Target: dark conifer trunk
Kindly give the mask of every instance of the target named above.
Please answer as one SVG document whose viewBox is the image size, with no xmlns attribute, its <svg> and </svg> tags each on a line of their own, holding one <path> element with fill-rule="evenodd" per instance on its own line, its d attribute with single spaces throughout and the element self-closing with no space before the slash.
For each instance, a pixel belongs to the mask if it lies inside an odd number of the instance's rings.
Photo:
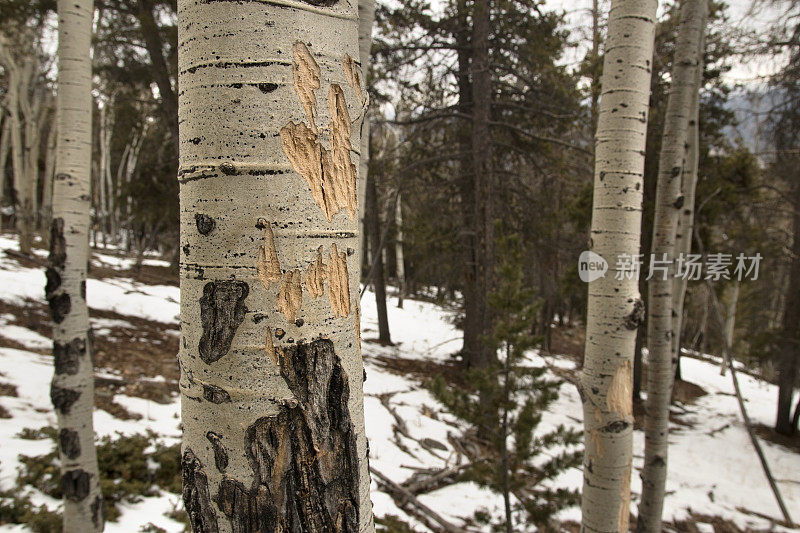
<svg viewBox="0 0 800 533">
<path fill-rule="evenodd" d="M 779 386 L 778 405 L 775 430 L 780 433 L 790 435 L 795 432 L 797 426 L 793 422 L 791 411 L 794 386 L 797 380 L 798 370 L 800 363 L 800 298 L 796 297 L 800 294 L 800 185 L 796 185 L 794 194 L 795 200 L 794 210 L 792 255 L 789 280 L 788 295 L 795 295 L 786 299 L 783 321 L 779 373 Z"/>
<path fill-rule="evenodd" d="M 472 58 L 469 70 L 471 74 L 472 109 L 472 126 L 470 147 L 472 151 L 472 179 L 465 182 L 463 189 L 472 188 L 471 193 L 462 197 L 465 220 L 465 232 L 470 233 L 465 281 L 464 360 L 465 366 L 483 368 L 490 364 L 495 357 L 480 339 L 491 330 L 491 318 L 486 299 L 491 288 L 493 267 L 493 220 L 492 199 L 493 191 L 491 143 L 489 127 L 492 94 L 489 56 L 490 0 L 476 0 L 473 9 L 473 22 L 471 42 Z"/>
<path fill-rule="evenodd" d="M 374 173 L 370 172 L 367 177 L 366 189 L 366 215 L 370 241 L 371 257 L 374 264 L 371 268 L 372 272 L 372 279 L 375 291 L 378 320 L 379 340 L 380 344 L 391 344 L 386 303 L 386 295 L 385 274 L 381 244 L 381 234 L 378 199 Z"/>
</svg>

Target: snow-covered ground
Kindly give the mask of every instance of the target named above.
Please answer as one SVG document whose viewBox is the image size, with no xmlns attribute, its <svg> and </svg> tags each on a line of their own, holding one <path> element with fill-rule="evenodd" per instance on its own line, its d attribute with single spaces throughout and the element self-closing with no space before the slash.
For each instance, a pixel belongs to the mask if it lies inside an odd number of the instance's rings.
<svg viewBox="0 0 800 533">
<path fill-rule="evenodd" d="M 382 347 L 369 341 L 377 332 L 374 296 L 368 291 L 362 300 L 362 325 L 367 376 L 365 386 L 365 415 L 371 453 L 371 466 L 399 484 L 418 469 L 453 466 L 458 457 L 447 436 L 458 431 L 431 395 L 414 378 L 390 372 L 378 357 L 443 362 L 460 346 L 460 333 L 452 324 L 452 313 L 433 304 L 406 299 L 403 310 L 390 303 L 389 318 L 395 347 Z M 721 377 L 715 365 L 684 357 L 682 369 L 684 378 L 702 387 L 708 393 L 692 403 L 675 407 L 676 424 L 672 424 L 665 518 L 681 520 L 693 513 L 729 519 L 742 529 L 777 530 L 768 517 L 781 518 L 742 424 L 729 376 Z M 17 454 L 36 455 L 50 452 L 51 440 L 23 440 L 17 436 L 21 429 L 55 425 L 48 394 L 52 368 L 48 338 L 14 323 L 14 315 L 0 315 L 0 336 L 17 341 L 24 349 L 0 348 L 0 383 L 16 384 L 18 397 L 0 396 L 0 404 L 13 416 L 0 422 L 0 489 L 12 488 L 19 465 Z M 87 285 L 87 299 L 91 308 L 163 322 L 165 328 L 177 330 L 178 287 L 148 285 L 126 278 L 91 279 Z M 156 432 L 167 445 L 179 440 L 179 398 L 168 404 L 117 394 L 112 401 L 143 417 L 139 420 L 121 420 L 102 410 L 95 411 L 95 427 L 99 436 Z M 480 509 L 500 513 L 501 497 L 472 483 L 458 483 L 418 497 L 420 501 L 454 523 Z M 16 241 L 0 235 L 0 300 L 17 305 L 29 300 L 43 302 L 44 275 L 40 269 L 27 268 L 2 253 L 3 248 L 16 248 Z M 124 504 L 121 519 L 107 524 L 108 532 L 134 532 L 149 522 L 168 531 L 182 531 L 183 525 L 163 515 L 180 505 L 178 495 L 164 492 L 159 496 L 146 498 L 135 504 Z M 776 444 L 762 443 L 791 513 L 800 519 L 800 454 Z M 753 422 L 771 425 L 777 393 L 774 386 L 740 374 L 741 384 Z M 539 426 L 543 432 L 559 424 L 579 429 L 582 409 L 576 388 L 567 382 L 561 386 L 561 396 Z M 376 516 L 395 515 L 415 526 L 419 523 L 407 515 L 373 482 L 372 499 Z M 580 489 L 582 474 L 576 467 L 560 476 L 557 485 Z M 124 320 L 92 319 L 97 336 L 114 327 L 131 327 Z M 114 256 L 100 255 L 93 260 L 100 266 L 124 268 L 128 263 Z M 634 467 L 641 469 L 644 439 L 638 430 L 634 438 Z M 34 503 L 56 508 L 60 503 L 29 487 Z M 386 404 L 405 422 L 409 438 L 392 430 L 397 421 Z M 570 508 L 561 513 L 561 519 L 580 521 L 579 508 Z M 561 368 L 574 366 L 568 359 L 547 358 L 548 363 Z M 641 484 L 635 473 L 632 482 L 634 512 Z M 24 526 L 4 525 L 0 531 L 25 531 Z M 543 365 L 545 360 L 533 354 L 531 360 Z"/>
</svg>

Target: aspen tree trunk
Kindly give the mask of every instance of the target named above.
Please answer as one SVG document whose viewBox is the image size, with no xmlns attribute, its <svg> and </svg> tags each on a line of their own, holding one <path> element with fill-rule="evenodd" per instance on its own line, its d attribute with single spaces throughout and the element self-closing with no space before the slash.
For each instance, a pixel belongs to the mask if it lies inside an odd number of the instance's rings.
<svg viewBox="0 0 800 533">
<path fill-rule="evenodd" d="M 720 370 L 720 375 L 725 375 L 728 358 L 733 356 L 734 352 L 734 337 L 736 316 L 736 312 L 738 304 L 740 286 L 738 281 L 734 279 L 726 289 L 726 303 L 727 305 L 723 332 L 728 349 L 725 351 Z"/>
<path fill-rule="evenodd" d="M 0 199 L 3 199 L 5 190 L 6 167 L 8 158 L 10 138 L 10 119 L 4 116 L 4 112 L 0 108 L 0 118 L 2 118 L 2 129 L 0 135 Z M 2 218 L 0 215 L 0 230 L 2 227 Z"/>
<path fill-rule="evenodd" d="M 695 88 L 692 92 L 691 111 L 687 132 L 688 146 L 686 160 L 681 179 L 681 194 L 683 198 L 683 206 L 678 218 L 675 249 L 676 256 L 682 254 L 686 256 L 691 252 L 694 223 L 695 195 L 698 176 L 700 154 L 699 125 L 699 105 L 704 71 L 705 33 L 704 28 L 700 37 L 698 57 L 698 66 L 696 70 Z M 675 363 L 675 376 L 678 377 L 680 370 L 681 347 L 685 297 L 687 286 L 687 280 L 682 276 L 674 279 L 672 302 L 674 311 L 673 316 L 673 359 Z"/>
<path fill-rule="evenodd" d="M 64 531 L 71 532 L 103 531 L 103 514 L 93 428 L 94 380 L 86 294 L 91 171 L 92 86 L 90 52 L 93 6 L 91 0 L 58 0 L 59 29 L 57 117 L 58 147 L 51 228 L 49 264 L 46 272 L 47 282 L 45 290 L 53 323 L 54 357 L 55 371 L 50 393 L 59 422 L 58 444 L 64 501 Z"/>
<path fill-rule="evenodd" d="M 397 308 L 403 308 L 403 302 L 406 291 L 405 266 L 404 263 L 404 241 L 401 193 L 398 193 L 395 210 L 395 223 L 397 228 L 397 232 L 395 248 L 396 272 L 398 281 L 398 299 Z"/>
<path fill-rule="evenodd" d="M 28 249 L 32 248 L 37 219 L 38 207 L 38 199 L 39 167 L 38 163 L 40 151 L 41 135 L 45 114 L 42 109 L 42 91 L 37 88 L 29 96 L 27 91 L 21 92 L 20 108 L 24 121 L 23 165 L 24 171 L 23 186 L 26 192 L 21 196 L 22 214 L 20 239 L 25 241 Z M 30 61 L 26 70 L 28 74 L 26 87 L 32 87 L 35 83 L 35 77 L 38 73 L 38 64 Z"/>
<path fill-rule="evenodd" d="M 610 9 L 595 149 L 595 180 L 590 248 L 609 262 L 609 270 L 605 276 L 589 283 L 587 319 L 587 340 L 581 380 L 585 430 L 584 482 L 582 496 L 582 530 L 586 532 L 627 532 L 630 513 L 630 482 L 632 454 L 632 364 L 636 330 L 643 319 L 643 306 L 635 276 L 614 279 L 618 268 L 617 259 L 622 253 L 634 256 L 639 253 L 644 157 L 657 0 L 613 0 Z"/>
<path fill-rule="evenodd" d="M 57 141 L 57 126 L 58 118 L 57 111 L 53 113 L 53 118 L 49 128 L 46 149 L 44 174 L 42 177 L 43 186 L 41 207 L 40 212 L 40 226 L 44 245 L 49 249 L 50 243 L 50 239 L 49 230 L 52 217 L 52 196 L 56 157 Z"/>
<path fill-rule="evenodd" d="M 371 264 L 367 259 L 366 263 L 361 256 L 362 251 L 367 250 L 368 234 L 366 227 L 364 207 L 366 206 L 366 189 L 370 154 L 369 153 L 370 125 L 368 113 L 364 118 L 361 128 L 361 145 L 358 190 L 358 213 L 360 241 L 357 251 L 359 259 L 359 265 L 367 265 Z M 358 12 L 359 24 L 358 28 L 359 50 L 359 58 L 366 85 L 366 77 L 369 70 L 375 7 L 375 0 L 358 0 Z M 365 275 L 366 271 L 360 274 Z"/>
<path fill-rule="evenodd" d="M 672 82 L 667 105 L 656 192 L 652 250 L 655 260 L 667 259 L 668 265 L 666 274 L 656 273 L 648 282 L 648 351 L 647 395 L 645 425 L 645 457 L 642 475 L 642 496 L 636 530 L 646 532 L 660 532 L 666 477 L 669 422 L 668 418 L 674 374 L 673 339 L 677 333 L 673 329 L 673 301 L 677 223 L 685 201 L 681 188 L 681 178 L 686 160 L 689 122 L 693 115 L 692 106 L 694 95 L 697 91 L 697 73 L 700 63 L 699 45 L 704 32 L 707 13 L 707 0 L 683 0 L 681 7 L 681 21 L 678 32 L 672 71 Z"/>
<path fill-rule="evenodd" d="M 13 179 L 12 184 L 12 200 L 14 208 L 16 226 L 19 232 L 20 253 L 30 254 L 32 242 L 31 236 L 25 225 L 26 219 L 24 212 L 25 196 L 27 189 L 25 182 L 26 173 L 23 140 L 23 126 L 20 118 L 23 81 L 27 77 L 14 60 L 4 42 L 0 43 L 4 67 L 7 72 L 8 86 L 7 103 L 9 115 L 11 152 Z"/>
<path fill-rule="evenodd" d="M 183 498 L 194 532 L 304 531 L 373 532 L 363 408 L 363 371 L 359 333 L 358 209 L 357 204 L 360 129 L 367 98 L 358 62 L 358 19 L 355 5 L 341 0 L 279 0 L 243 2 L 178 0 L 181 243 L 181 337 L 179 358 L 184 432 L 182 454 Z"/>
</svg>

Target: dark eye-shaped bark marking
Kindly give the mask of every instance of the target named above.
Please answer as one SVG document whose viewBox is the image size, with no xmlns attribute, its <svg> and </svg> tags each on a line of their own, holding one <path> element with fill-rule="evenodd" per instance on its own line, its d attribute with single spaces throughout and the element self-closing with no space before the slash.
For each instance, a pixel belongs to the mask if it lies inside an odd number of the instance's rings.
<svg viewBox="0 0 800 533">
<path fill-rule="evenodd" d="M 64 497 L 72 501 L 79 502 L 88 497 L 90 486 L 90 474 L 84 470 L 78 469 L 70 470 L 63 473 L 61 483 L 61 489 Z"/>
<path fill-rule="evenodd" d="M 86 342 L 82 339 L 76 338 L 69 342 L 64 344 L 55 341 L 53 350 L 54 356 L 54 365 L 56 374 L 63 374 L 74 375 L 78 373 L 79 365 L 81 356 L 85 355 L 86 351 Z"/>
<path fill-rule="evenodd" d="M 204 286 L 203 295 L 200 299 L 202 335 L 199 344 L 199 354 L 201 359 L 208 364 L 216 361 L 228 353 L 236 331 L 243 321 L 247 311 L 244 301 L 249 293 L 249 287 L 246 282 L 231 280 L 209 282 Z"/>
<path fill-rule="evenodd" d="M 63 455 L 70 459 L 75 459 L 79 457 L 81 453 L 80 440 L 77 431 L 69 429 L 61 429 L 59 432 L 58 440 L 61 451 Z"/>
<path fill-rule="evenodd" d="M 52 384 L 50 394 L 51 400 L 55 408 L 63 414 L 69 414 L 71 407 L 80 397 L 81 393 L 77 390 L 59 387 Z"/>
<path fill-rule="evenodd" d="M 203 398 L 215 404 L 227 403 L 231 402 L 231 398 L 228 392 L 223 388 L 213 385 L 203 384 Z"/>
<path fill-rule="evenodd" d="M 215 462 L 217 468 L 221 473 L 227 468 L 229 459 L 221 440 L 221 437 L 217 434 L 211 431 L 207 432 L 206 437 L 211 444 L 214 452 Z"/>
</svg>

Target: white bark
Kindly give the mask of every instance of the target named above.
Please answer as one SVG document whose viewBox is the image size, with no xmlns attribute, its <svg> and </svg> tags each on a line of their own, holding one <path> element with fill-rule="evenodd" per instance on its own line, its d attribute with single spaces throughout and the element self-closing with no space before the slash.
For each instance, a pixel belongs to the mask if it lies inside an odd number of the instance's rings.
<svg viewBox="0 0 800 533">
<path fill-rule="evenodd" d="M 366 183 L 368 172 L 369 156 L 370 123 L 368 113 L 362 123 L 360 160 L 358 190 L 358 215 L 360 240 L 357 252 L 359 260 L 359 268 L 363 261 L 361 257 L 362 251 L 367 249 L 365 245 L 367 237 L 364 209 L 366 205 Z M 359 25 L 358 29 L 359 49 L 359 58 L 364 79 L 366 85 L 366 77 L 369 69 L 375 6 L 375 0 L 359 0 L 358 9 Z"/>
<path fill-rule="evenodd" d="M 584 481 L 582 497 L 582 530 L 588 532 L 627 531 L 629 521 L 633 418 L 632 413 L 632 367 L 636 330 L 642 320 L 643 308 L 635 276 L 616 280 L 617 258 L 623 254 L 635 256 L 639 253 L 645 141 L 657 0 L 613 0 L 610 8 L 595 153 L 595 181 L 590 248 L 610 263 L 606 276 L 589 283 L 586 350 L 581 378 L 585 432 Z"/>
<path fill-rule="evenodd" d="M 643 487 L 637 526 L 638 531 L 660 533 L 667 468 L 669 410 L 674 374 L 674 340 L 673 304 L 677 225 L 685 200 L 681 189 L 682 175 L 686 163 L 689 127 L 693 112 L 692 104 L 697 92 L 698 71 L 701 61 L 699 52 L 707 14 L 707 0 L 683 0 L 681 7 L 681 21 L 678 32 L 672 71 L 672 79 L 665 117 L 656 194 L 652 252 L 657 259 L 665 258 L 669 265 L 667 275 L 656 274 L 648 282 L 648 369 L 647 402 L 645 422 L 645 458 L 642 476 Z"/>
<path fill-rule="evenodd" d="M 58 0 L 59 35 L 58 61 L 59 77 L 57 104 L 58 132 L 56 167 L 53 196 L 53 216 L 51 226 L 51 241 L 46 291 L 53 322 L 54 355 L 55 371 L 51 388 L 51 398 L 57 414 L 59 430 L 58 438 L 64 500 L 64 531 L 75 532 L 103 531 L 102 500 L 99 487 L 99 474 L 94 443 L 93 418 L 94 382 L 86 294 L 91 173 L 92 86 L 90 52 L 93 7 L 91 0 Z"/>
<path fill-rule="evenodd" d="M 37 207 L 38 163 L 40 134 L 43 118 L 42 113 L 43 109 L 42 102 L 44 93 L 39 84 L 40 69 L 38 56 L 25 47 L 33 46 L 27 32 L 23 32 L 20 41 L 13 46 L 6 37 L 0 35 L 0 62 L 5 66 L 8 82 L 8 90 L 6 105 L 10 116 L 13 186 L 16 203 L 15 208 L 16 221 L 20 236 L 20 252 L 29 254 L 32 246 Z"/>
<path fill-rule="evenodd" d="M 179 30 L 181 253 L 181 370 L 184 502 L 194 531 L 373 531 L 363 412 L 363 371 L 358 324 L 358 153 L 366 93 L 357 63 L 358 21 L 355 5 L 340 0 L 178 1 Z"/>
<path fill-rule="evenodd" d="M 5 116 L 4 112 L 0 109 L 0 114 L 3 118 L 2 125 L 2 131 L 0 134 L 0 190 L 5 191 L 5 187 L 6 167 L 8 159 L 10 139 L 10 118 Z M 2 228 L 2 221 L 0 216 L 0 228 Z M 4 196 L 4 194 L 0 194 L 0 198 Z"/>
<path fill-rule="evenodd" d="M 691 112 L 687 133 L 688 145 L 685 165 L 682 173 L 681 186 L 681 194 L 684 199 L 682 208 L 678 218 L 675 248 L 676 257 L 682 254 L 686 257 L 691 251 L 693 237 L 695 200 L 700 156 L 699 123 L 699 103 L 702 84 L 704 67 L 703 58 L 705 50 L 705 35 L 703 31 L 700 38 L 698 58 L 698 67 L 696 71 L 696 88 L 692 91 Z M 681 340 L 687 280 L 683 277 L 678 277 L 674 282 L 672 301 L 674 311 L 673 318 L 673 360 L 677 361 L 680 356 Z"/>
<path fill-rule="evenodd" d="M 396 268 L 398 283 L 398 307 L 402 309 L 406 288 L 405 270 L 403 249 L 404 243 L 403 223 L 402 210 L 402 200 L 401 193 L 398 191 L 395 206 L 395 223 L 397 228 L 397 232 L 395 248 Z"/>
<path fill-rule="evenodd" d="M 732 281 L 726 289 L 726 310 L 724 328 L 724 333 L 726 342 L 727 350 L 725 350 L 720 370 L 720 374 L 724 376 L 729 357 L 733 355 L 736 313 L 738 302 L 740 285 L 738 281 Z"/>
</svg>

